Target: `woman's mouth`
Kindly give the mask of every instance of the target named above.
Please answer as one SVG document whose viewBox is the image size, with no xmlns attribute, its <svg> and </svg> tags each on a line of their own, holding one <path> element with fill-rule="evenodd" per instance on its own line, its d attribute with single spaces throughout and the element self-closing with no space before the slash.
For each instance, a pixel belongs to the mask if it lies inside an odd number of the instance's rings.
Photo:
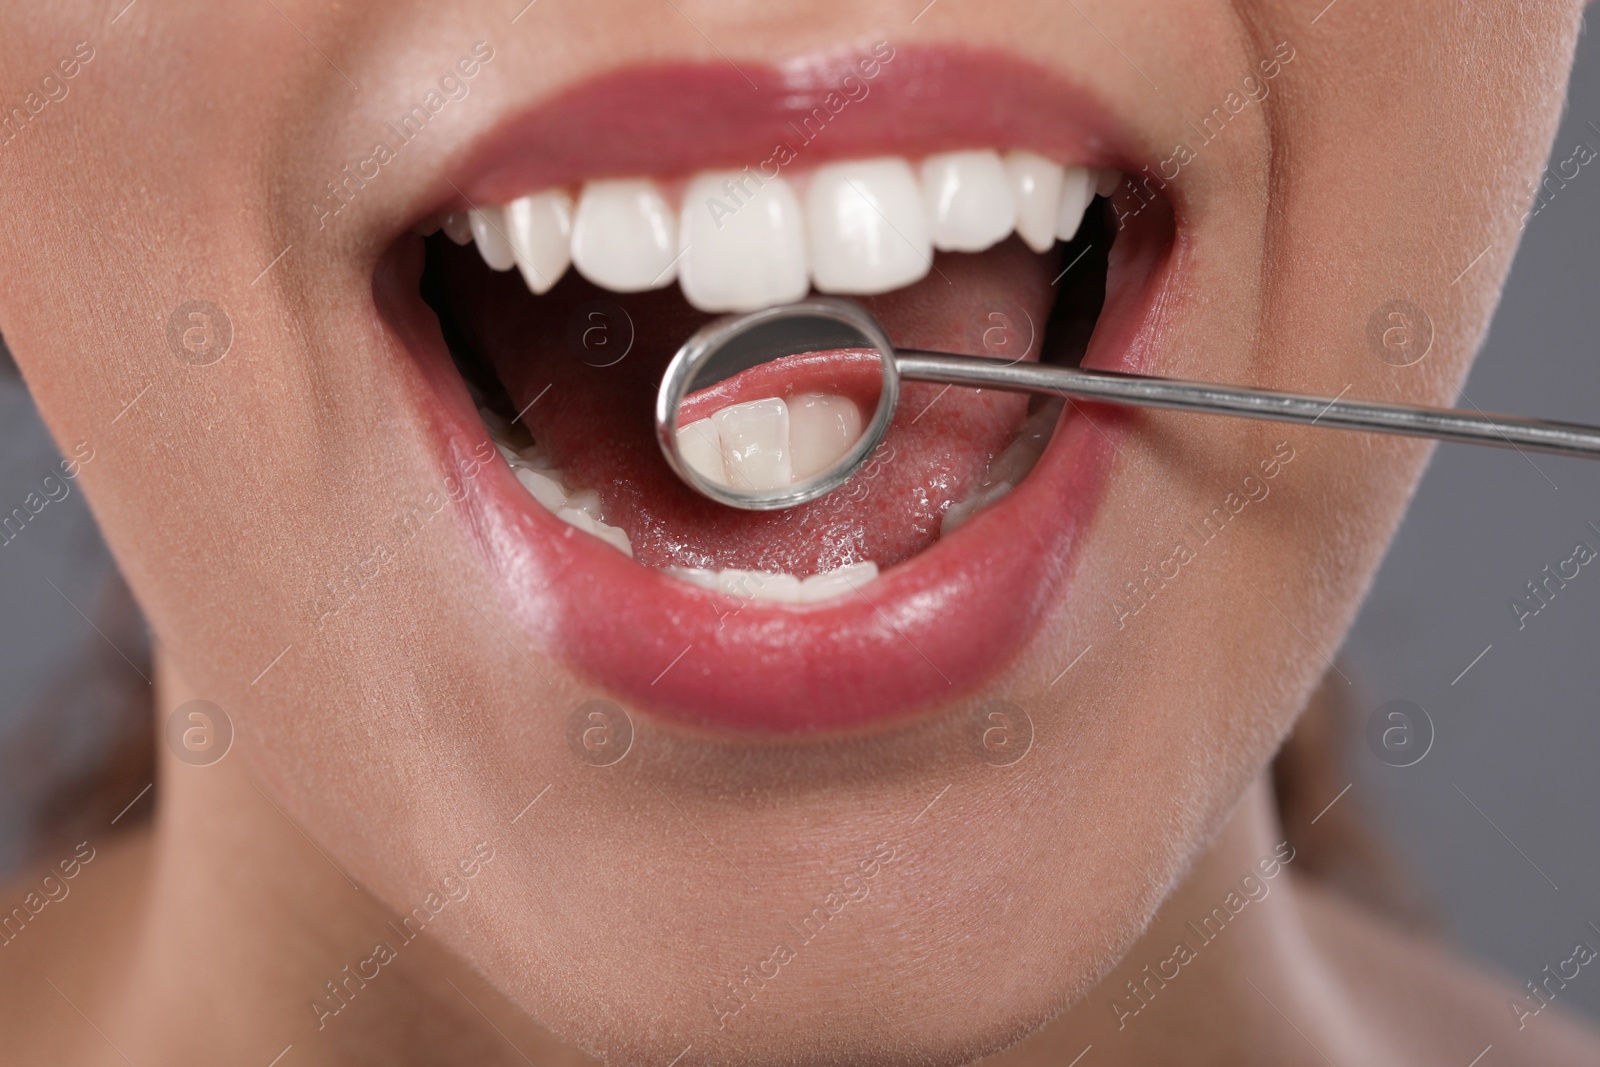
<svg viewBox="0 0 1600 1067">
<path fill-rule="evenodd" d="M 852 57 L 758 72 L 770 89 L 720 111 L 745 74 L 695 66 L 624 72 L 578 87 L 506 124 L 465 160 L 451 201 L 438 205 L 385 257 L 376 283 L 380 306 L 418 361 L 437 412 L 444 462 L 496 446 L 469 495 L 485 560 L 530 636 L 608 696 L 682 722 L 749 733 L 788 734 L 855 727 L 942 706 L 972 694 L 1020 653 L 1064 591 L 1109 470 L 1125 415 L 1017 394 L 906 382 L 889 434 L 860 473 L 823 499 L 779 512 L 736 511 L 701 497 L 674 476 L 656 446 L 652 409 L 665 364 L 688 336 L 716 314 L 788 303 L 815 292 L 858 299 L 898 347 L 1137 370 L 1149 360 L 1143 341 L 1176 257 L 1174 212 L 1149 182 L 1129 193 L 1131 164 L 1103 110 L 1080 91 L 1010 57 L 876 47 Z M 816 361 L 700 397 L 685 430 L 712 477 L 782 484 L 841 456 L 871 413 L 871 396 Z M 1109 195 L 1139 197 L 1139 212 L 1109 211 Z"/>
</svg>

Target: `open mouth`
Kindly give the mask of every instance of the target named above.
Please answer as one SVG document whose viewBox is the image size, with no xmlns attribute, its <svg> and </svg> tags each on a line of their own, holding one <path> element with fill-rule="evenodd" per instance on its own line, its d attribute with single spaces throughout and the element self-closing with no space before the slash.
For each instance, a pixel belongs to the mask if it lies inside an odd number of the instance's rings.
<svg viewBox="0 0 1600 1067">
<path fill-rule="evenodd" d="M 792 87 L 774 111 L 701 136 L 663 120 L 729 89 L 720 72 L 681 67 L 608 76 L 524 116 L 479 156 L 479 177 L 400 239 L 379 274 L 379 299 L 427 371 L 450 440 L 491 439 L 499 455 L 474 482 L 486 553 L 527 629 L 606 693 L 686 722 L 765 733 L 830 730 L 883 720 L 964 697 L 1019 653 L 1062 584 L 1104 482 L 1123 415 L 1004 392 L 905 382 L 890 431 L 868 464 L 840 489 L 819 500 L 775 513 L 734 510 L 695 494 L 666 465 L 655 440 L 652 408 L 666 363 L 687 337 L 717 314 L 780 305 L 818 292 L 859 300 L 899 348 L 1137 369 L 1144 328 L 1175 242 L 1171 210 L 1147 182 L 1136 213 L 1113 212 L 1106 199 L 1131 183 L 1084 121 L 1051 125 L 1051 115 L 1093 105 L 1012 59 L 889 50 L 846 65 L 765 72 Z M 837 367 L 813 363 L 713 390 L 685 421 L 695 465 L 713 478 L 778 485 L 825 467 L 854 444 L 873 402 Z M 599 125 L 615 119 L 617 99 L 628 98 L 633 159 L 562 145 L 561 130 L 585 112 Z M 847 77 L 861 87 L 856 127 L 824 144 L 811 128 Z M 1021 131 L 1000 104 L 1021 94 L 1041 128 Z M 996 107 L 952 113 L 949 101 L 984 86 Z M 672 151 L 643 151 L 670 129 Z"/>
</svg>

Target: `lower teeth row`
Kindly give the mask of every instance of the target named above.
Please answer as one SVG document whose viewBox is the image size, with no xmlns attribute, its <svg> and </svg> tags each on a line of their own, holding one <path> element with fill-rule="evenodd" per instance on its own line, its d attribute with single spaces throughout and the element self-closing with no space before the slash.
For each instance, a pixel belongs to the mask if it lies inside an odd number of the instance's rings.
<svg viewBox="0 0 1600 1067">
<path fill-rule="evenodd" d="M 632 558 L 634 552 L 626 532 L 603 521 L 603 503 L 595 489 L 567 489 L 564 478 L 541 447 L 530 440 L 524 430 L 488 409 L 478 409 L 491 438 L 521 484 L 540 505 L 567 523 L 594 536 Z M 818 603 L 846 594 L 878 577 L 878 564 L 869 561 L 851 564 L 826 573 L 803 578 L 783 572 L 764 572 L 730 568 L 718 570 L 669 566 L 663 572 L 685 582 L 734 597 L 788 603 Z"/>
<path fill-rule="evenodd" d="M 564 521 L 633 558 L 633 548 L 625 530 L 603 522 L 603 503 L 594 489 L 569 489 L 543 449 L 529 438 L 524 430 L 491 410 L 478 409 L 489 434 L 519 482 L 539 504 Z M 833 571 L 803 578 L 789 573 L 746 570 L 664 567 L 663 572 L 687 583 L 740 599 L 802 604 L 822 602 L 849 593 L 879 576 L 876 562 L 866 561 L 846 565 Z M 1062 409 L 1061 401 L 1044 402 L 1028 418 L 1018 437 L 991 462 L 984 483 L 965 499 L 951 506 L 941 520 L 941 536 L 947 536 L 1007 493 L 1031 471 L 1047 445 Z"/>
<path fill-rule="evenodd" d="M 543 450 L 516 427 L 496 413 L 480 408 L 479 412 L 496 446 L 511 468 L 518 481 L 536 501 L 563 521 L 598 538 L 632 558 L 633 554 L 631 543 L 623 529 L 603 523 L 603 506 L 598 493 L 591 489 L 569 490 Z"/>
<path fill-rule="evenodd" d="M 665 567 L 666 573 L 694 585 L 742 599 L 755 599 L 786 603 L 817 603 L 850 593 L 879 576 L 876 562 L 866 561 L 847 565 L 827 573 L 800 578 L 788 573 L 730 569 L 715 570 L 677 567 Z"/>
</svg>

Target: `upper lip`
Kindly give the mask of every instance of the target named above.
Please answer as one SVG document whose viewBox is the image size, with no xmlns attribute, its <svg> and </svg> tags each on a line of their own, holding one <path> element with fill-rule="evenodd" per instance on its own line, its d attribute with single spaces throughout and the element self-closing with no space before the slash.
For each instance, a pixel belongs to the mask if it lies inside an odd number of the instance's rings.
<svg viewBox="0 0 1600 1067">
<path fill-rule="evenodd" d="M 734 602 L 636 564 L 534 506 L 506 469 L 493 465 L 468 497 L 483 557 L 508 609 L 531 638 L 606 692 L 645 709 L 712 728 L 785 733 L 845 728 L 886 720 L 968 695 L 1021 651 L 1065 588 L 1109 472 L 1126 415 L 1069 407 L 1047 454 L 1019 489 L 955 536 L 889 571 L 858 596 L 806 608 Z M 861 52 L 848 50 L 779 66 L 682 65 L 622 69 L 557 94 L 499 124 L 459 158 L 454 185 L 470 203 L 499 203 L 544 188 L 607 176 L 662 175 L 759 163 L 840 82 Z M 1089 92 L 1008 53 L 902 46 L 883 69 L 859 109 L 799 151 L 798 167 L 833 159 L 898 154 L 912 157 L 962 147 L 1025 148 L 1067 163 L 1128 166 L 1130 137 Z M 1153 355 L 1154 313 L 1182 258 L 1123 234 L 1116 246 L 1124 281 L 1107 299 L 1086 364 L 1143 371 Z M 408 330 L 408 343 L 423 364 L 448 450 L 464 451 L 484 433 L 470 399 L 448 374 L 449 357 L 436 331 Z"/>
<path fill-rule="evenodd" d="M 533 191 L 604 177 L 671 176 L 707 169 L 754 167 L 771 156 L 775 145 L 786 140 L 797 148 L 795 167 L 807 168 L 832 160 L 896 154 L 914 156 L 970 147 L 1021 148 L 1073 165 L 1116 166 L 1132 157 L 1132 131 L 1087 89 L 1002 51 L 900 46 L 872 79 L 863 77 L 858 64 L 873 46 L 866 44 L 775 66 L 682 63 L 626 68 L 569 88 L 497 124 L 461 155 L 455 186 L 469 202 L 499 204 Z M 831 103 L 840 116 L 808 143 L 795 144 L 805 118 Z M 854 79 L 848 96 L 845 78 Z"/>
</svg>

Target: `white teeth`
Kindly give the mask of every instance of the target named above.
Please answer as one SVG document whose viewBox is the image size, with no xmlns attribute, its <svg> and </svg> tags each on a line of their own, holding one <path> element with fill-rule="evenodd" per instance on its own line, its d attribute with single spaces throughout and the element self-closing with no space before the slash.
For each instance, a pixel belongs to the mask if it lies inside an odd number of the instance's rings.
<svg viewBox="0 0 1600 1067">
<path fill-rule="evenodd" d="M 870 294 L 890 291 L 918 281 L 931 267 L 931 241 L 919 187 L 908 163 L 901 158 L 827 164 L 813 173 L 805 199 L 813 282 L 820 291 L 835 293 Z"/>
<path fill-rule="evenodd" d="M 703 588 L 714 590 L 718 589 L 718 571 L 709 569 L 669 566 L 661 569 L 666 573 L 684 582 Z"/>
<path fill-rule="evenodd" d="M 726 484 L 727 480 L 723 464 L 720 436 L 716 427 L 708 417 L 677 429 L 676 438 L 679 455 L 692 469 L 712 481 Z"/>
<path fill-rule="evenodd" d="M 544 294 L 573 266 L 590 282 L 616 292 L 640 292 L 679 282 L 687 302 L 707 312 L 749 311 L 799 300 L 813 287 L 823 292 L 866 295 L 890 291 L 917 282 L 931 270 L 933 251 L 979 252 L 1016 233 L 1037 253 L 1075 236 L 1091 199 L 1113 192 L 1123 177 L 1118 170 L 1062 166 L 1028 151 L 967 150 L 927 156 L 915 167 L 894 157 L 827 164 L 795 180 L 751 171 L 707 171 L 690 176 L 676 212 L 654 180 L 597 180 L 585 184 L 575 205 L 566 190 L 545 190 L 502 206 L 440 214 L 436 222 L 459 245 L 476 239 L 485 262 L 498 271 L 517 266 L 533 294 Z M 435 223 L 431 218 L 416 230 L 425 234 Z"/>
<path fill-rule="evenodd" d="M 517 479 L 543 507 L 552 512 L 556 512 L 567 505 L 566 493 L 559 481 L 540 471 L 521 466 L 513 466 L 513 473 Z"/>
<path fill-rule="evenodd" d="M 764 490 L 788 486 L 793 480 L 789 441 L 789 415 L 787 406 L 781 398 L 768 398 L 727 406 L 710 417 L 719 435 L 723 462 L 729 484 L 748 489 Z"/>
<path fill-rule="evenodd" d="M 770 574 L 755 594 L 757 598 L 792 603 L 803 603 L 803 580 L 794 575 L 786 573 Z"/>
<path fill-rule="evenodd" d="M 684 192 L 679 235 L 682 256 L 678 270 L 683 294 L 690 304 L 703 311 L 743 311 L 796 301 L 808 293 L 809 281 L 802 211 L 789 183 L 781 177 L 766 180 L 747 171 L 707 172 L 693 178 Z"/>
<path fill-rule="evenodd" d="M 540 505 L 566 523 L 598 538 L 632 558 L 633 549 L 625 531 L 602 521 L 602 505 L 598 493 L 591 489 L 566 490 L 557 472 L 550 469 L 548 458 L 536 444 L 519 453 L 506 443 L 503 428 L 511 425 L 493 412 L 479 409 L 501 454 L 508 462 L 516 479 Z"/>
<path fill-rule="evenodd" d="M 789 398 L 787 402 L 789 421 L 789 446 L 793 480 L 802 481 L 832 469 L 861 437 L 862 417 L 857 405 L 846 397 L 816 393 L 809 393 Z"/>
<path fill-rule="evenodd" d="M 1096 173 L 1085 168 L 1077 167 L 1064 169 L 1055 233 L 1056 237 L 1064 241 L 1070 241 L 1076 235 L 1088 206 L 1096 194 Z"/>
<path fill-rule="evenodd" d="M 458 211 L 451 211 L 443 214 L 440 219 L 441 228 L 454 243 L 461 246 L 468 244 L 473 240 L 473 232 L 466 212 Z"/>
<path fill-rule="evenodd" d="M 497 271 L 509 270 L 515 263 L 515 256 L 506 234 L 503 209 L 490 205 L 470 210 L 468 214 L 471 232 L 481 256 L 487 265 Z"/>
<path fill-rule="evenodd" d="M 832 468 L 861 437 L 862 417 L 856 403 L 843 396 L 808 392 L 786 400 L 772 397 L 731 405 L 677 430 L 679 454 L 691 468 L 719 484 L 746 489 L 770 489 L 796 484 Z"/>
<path fill-rule="evenodd" d="M 602 505 L 598 493 L 591 489 L 583 489 L 568 493 L 567 506 L 572 509 L 582 511 L 598 521 L 603 517 Z"/>
<path fill-rule="evenodd" d="M 547 453 L 536 444 L 531 447 L 523 450 L 519 454 L 519 463 L 535 470 L 547 471 L 553 469 L 554 465 Z"/>
<path fill-rule="evenodd" d="M 761 599 L 779 602 L 798 603 L 801 591 L 801 580 L 793 575 L 780 572 L 762 572 L 728 569 L 717 572 L 716 590 L 725 594 L 745 599 Z"/>
<path fill-rule="evenodd" d="M 920 162 L 920 176 L 905 159 L 885 158 L 828 164 L 794 182 L 744 171 L 705 172 L 689 178 L 680 210 L 675 213 L 655 181 L 638 179 L 589 181 L 575 204 L 564 189 L 545 190 L 505 204 L 443 213 L 415 228 L 425 236 L 437 226 L 456 244 L 476 243 L 486 264 L 501 272 L 516 265 L 532 293 L 546 293 L 572 265 L 590 282 L 617 292 L 639 292 L 680 281 L 687 301 L 702 312 L 753 310 L 802 298 L 810 284 L 827 293 L 883 293 L 914 283 L 931 270 L 933 250 L 980 251 L 1014 231 L 1036 252 L 1075 237 L 1095 193 L 1110 195 L 1124 178 L 1117 170 L 1064 167 L 1031 152 L 978 150 L 936 154 Z M 831 469 L 860 439 L 863 415 L 847 397 L 809 392 L 786 399 L 771 397 L 733 404 L 677 431 L 680 456 L 690 468 L 723 485 L 769 490 L 805 482 Z M 569 490 L 546 452 L 531 442 L 525 429 L 485 410 L 485 424 L 519 482 L 543 508 L 632 557 L 632 546 L 624 530 L 604 523 L 602 498 L 592 489 Z M 684 580 L 737 595 L 800 603 L 829 599 L 877 576 L 876 564 L 866 562 L 804 579 L 762 572 L 675 570 Z M 942 533 L 950 533 L 1019 484 L 1039 459 L 1060 405 L 1031 417 L 1021 436 L 992 460 L 985 481 L 943 515 Z"/>
<path fill-rule="evenodd" d="M 536 295 L 545 293 L 558 282 L 571 263 L 572 204 L 570 196 L 559 190 L 518 198 L 505 207 L 506 231 L 513 247 L 516 264 L 529 289 Z"/>
<path fill-rule="evenodd" d="M 1123 176 L 1115 171 L 1062 166 L 1028 151 L 939 153 L 922 161 L 920 181 L 906 160 L 890 158 L 827 164 L 803 180 L 804 207 L 783 177 L 763 178 L 746 171 L 702 173 L 691 178 L 676 216 L 654 181 L 604 180 L 585 184 L 575 208 L 565 190 L 547 190 L 509 203 L 438 215 L 438 226 L 458 245 L 474 239 L 485 262 L 496 271 L 517 266 L 531 292 L 547 293 L 572 265 L 590 282 L 618 292 L 637 292 L 681 281 L 686 300 L 701 311 L 752 310 L 801 298 L 809 281 L 825 292 L 864 294 L 886 292 L 914 283 L 932 268 L 932 250 L 982 251 L 1014 231 L 1036 252 L 1047 251 L 1055 239 L 1072 240 L 1095 193 L 1112 193 Z M 691 469 L 723 485 L 769 490 L 807 481 L 832 468 L 861 439 L 862 414 L 853 401 L 843 396 L 809 392 L 788 398 L 770 397 L 730 405 L 677 431 L 679 454 Z M 520 485 L 557 518 L 633 557 L 627 532 L 603 521 L 603 502 L 595 489 L 568 489 L 549 457 L 521 428 L 486 410 L 484 423 Z M 666 568 L 682 580 L 736 597 L 802 604 L 834 599 L 877 577 L 877 564 L 867 561 L 806 578 L 775 572 Z M 1060 410 L 1059 404 L 1036 410 L 1017 439 L 992 460 L 983 483 L 942 515 L 941 534 L 949 535 L 1018 485 L 1038 462 Z"/>
<path fill-rule="evenodd" d="M 557 518 L 606 542 L 632 559 L 633 555 L 632 546 L 625 533 L 621 529 L 602 523 L 584 511 L 568 507 L 556 511 Z"/>
<path fill-rule="evenodd" d="M 848 594 L 876 578 L 878 573 L 877 563 L 867 561 L 848 565 L 827 573 L 801 578 L 787 573 L 743 570 L 735 568 L 716 570 L 696 568 L 668 567 L 663 570 L 678 579 L 703 588 L 746 600 L 755 599 L 786 603 L 818 603 Z"/>
<path fill-rule="evenodd" d="M 666 286 L 675 280 L 678 249 L 675 217 L 655 183 L 647 180 L 607 180 L 587 182 L 579 200 L 572 225 L 571 256 L 576 269 L 592 283 L 616 292 L 637 292 Z"/>
<path fill-rule="evenodd" d="M 878 577 L 878 565 L 872 561 L 862 561 L 824 574 L 809 576 L 801 581 L 800 603 L 817 603 L 850 593 Z"/>
<path fill-rule="evenodd" d="M 1016 232 L 1032 250 L 1039 253 L 1047 252 L 1055 241 L 1060 210 L 1064 168 L 1041 156 L 1025 151 L 1013 151 L 1006 154 L 1004 161 L 1017 202 Z"/>
<path fill-rule="evenodd" d="M 964 151 L 933 155 L 924 160 L 921 170 L 924 204 L 928 215 L 933 246 L 942 251 L 977 252 L 989 248 L 1009 235 L 1017 222 L 1017 202 L 1011 180 L 997 153 L 992 151 Z"/>
</svg>

